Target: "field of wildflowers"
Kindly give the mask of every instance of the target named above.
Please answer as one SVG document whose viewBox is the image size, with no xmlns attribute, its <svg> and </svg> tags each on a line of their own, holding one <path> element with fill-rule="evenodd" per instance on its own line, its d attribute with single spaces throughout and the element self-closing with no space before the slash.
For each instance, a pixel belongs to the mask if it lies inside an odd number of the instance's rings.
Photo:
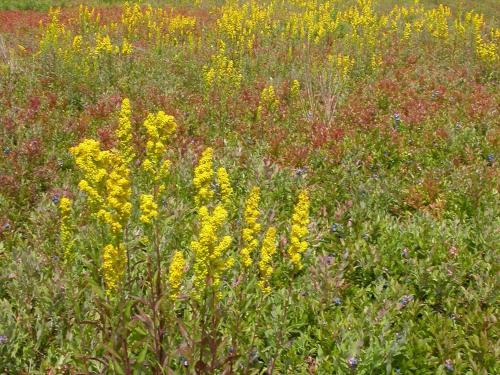
<svg viewBox="0 0 500 375">
<path fill-rule="evenodd" d="M 500 6 L 496 1 L 366 0 L 218 0 L 129 2 L 94 0 L 82 5 L 76 0 L 5 0 L 0 3 L 0 374 L 497 374 L 500 355 L 498 293 L 500 233 L 499 196 L 500 110 Z"/>
</svg>

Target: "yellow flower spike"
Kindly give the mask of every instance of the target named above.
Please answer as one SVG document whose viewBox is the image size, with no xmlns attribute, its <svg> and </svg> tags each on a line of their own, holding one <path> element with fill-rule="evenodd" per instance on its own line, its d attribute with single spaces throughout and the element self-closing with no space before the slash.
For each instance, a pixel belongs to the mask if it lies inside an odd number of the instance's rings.
<svg viewBox="0 0 500 375">
<path fill-rule="evenodd" d="M 169 274 L 168 279 L 170 287 L 170 296 L 171 300 L 176 300 L 178 297 L 180 289 L 182 282 L 182 278 L 184 274 L 185 261 L 183 255 L 181 251 L 176 251 L 173 256 L 169 269 Z"/>
<path fill-rule="evenodd" d="M 135 153 L 133 148 L 132 139 L 132 127 L 130 117 L 131 119 L 131 108 L 129 99 L 125 98 L 122 102 L 119 116 L 119 120 L 118 127 L 115 134 L 118 139 L 118 149 L 125 162 L 129 164 L 133 161 L 135 157 Z"/>
<path fill-rule="evenodd" d="M 121 54 L 125 56 L 132 54 L 133 50 L 133 47 L 131 43 L 130 44 L 126 38 L 124 38 L 122 42 L 121 50 Z"/>
<path fill-rule="evenodd" d="M 241 259 L 243 268 L 248 268 L 252 263 L 252 254 L 258 244 L 257 239 L 261 226 L 257 221 L 260 214 L 259 210 L 260 196 L 260 190 L 258 187 L 254 187 L 251 192 L 246 202 L 244 216 L 246 226 L 243 230 L 242 235 L 244 245 L 241 251 Z"/>
<path fill-rule="evenodd" d="M 60 216 L 61 220 L 60 225 L 60 239 L 61 243 L 64 253 L 64 261 L 70 261 L 73 256 L 72 250 L 74 242 L 72 239 L 72 230 L 71 207 L 72 203 L 70 199 L 66 197 L 62 197 L 59 204 Z"/>
<path fill-rule="evenodd" d="M 198 207 L 209 201 L 214 195 L 211 185 L 214 173 L 212 163 L 213 152 L 212 148 L 207 148 L 202 154 L 199 160 L 198 164 L 195 168 L 194 173 L 193 183 L 197 191 L 195 198 L 195 202 Z"/>
<path fill-rule="evenodd" d="M 290 96 L 293 98 L 299 97 L 298 96 L 300 92 L 300 85 L 299 81 L 295 79 L 295 80 L 292 81 L 290 88 Z"/>
<path fill-rule="evenodd" d="M 142 214 L 139 219 L 142 222 L 146 224 L 151 224 L 154 219 L 158 217 L 158 205 L 154 201 L 154 197 L 151 195 L 144 194 L 140 196 L 140 210 Z"/>
<path fill-rule="evenodd" d="M 269 112 L 273 112 L 277 110 L 279 105 L 279 100 L 272 85 L 269 86 L 265 88 L 264 88 L 262 92 L 261 93 L 261 106 L 267 109 Z"/>
<path fill-rule="evenodd" d="M 227 219 L 228 214 L 226 209 L 220 203 L 214 209 L 211 214 L 207 206 L 201 206 L 198 210 L 198 214 L 200 225 L 198 240 L 192 241 L 191 248 L 195 256 L 194 267 L 194 278 L 193 282 L 194 288 L 194 299 L 200 299 L 207 287 L 207 277 L 210 275 L 211 287 L 215 288 L 219 285 L 221 274 L 231 266 L 234 262 L 230 257 L 226 257 L 226 253 L 231 244 L 232 240 L 231 236 L 224 236 L 220 237 L 219 233 L 223 227 Z"/>
<path fill-rule="evenodd" d="M 109 244 L 103 248 L 103 261 L 102 266 L 103 276 L 106 286 L 106 295 L 112 295 L 118 289 L 120 285 L 126 270 L 127 260 L 125 245 L 121 243 L 117 246 Z"/>
<path fill-rule="evenodd" d="M 224 167 L 220 167 L 217 171 L 217 179 L 219 186 L 221 199 L 224 204 L 227 205 L 229 204 L 233 194 L 233 190 L 230 181 L 229 176 L 225 168 Z"/>
<path fill-rule="evenodd" d="M 143 125 L 146 130 L 148 138 L 146 145 L 146 158 L 142 165 L 143 169 L 153 177 L 154 181 L 156 181 L 167 176 L 170 164 L 169 160 L 165 159 L 166 145 L 170 137 L 176 129 L 177 125 L 173 116 L 167 115 L 162 111 L 160 111 L 155 114 L 149 114 L 145 120 Z"/>
<path fill-rule="evenodd" d="M 307 249 L 308 245 L 304 238 L 308 235 L 309 213 L 309 198 L 306 191 L 301 191 L 299 194 L 297 204 L 295 205 L 292 217 L 292 226 L 290 238 L 290 244 L 287 250 L 288 254 L 295 269 L 300 269 L 303 267 L 302 262 L 302 255 Z"/>
<path fill-rule="evenodd" d="M 258 264 L 260 273 L 260 278 L 258 284 L 264 293 L 270 293 L 271 289 L 269 285 L 269 280 L 271 276 L 273 271 L 272 262 L 272 257 L 276 252 L 276 230 L 274 227 L 270 227 L 267 231 L 264 238 L 261 250 L 260 259 Z"/>
</svg>

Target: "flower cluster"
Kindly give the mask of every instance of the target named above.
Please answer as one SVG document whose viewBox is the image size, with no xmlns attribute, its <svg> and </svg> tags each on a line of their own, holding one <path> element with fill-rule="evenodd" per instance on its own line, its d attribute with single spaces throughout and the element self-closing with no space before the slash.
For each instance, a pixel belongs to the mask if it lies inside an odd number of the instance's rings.
<svg viewBox="0 0 500 375">
<path fill-rule="evenodd" d="M 157 181 L 168 176 L 170 165 L 170 160 L 165 159 L 166 145 L 171 136 L 175 131 L 177 127 L 174 117 L 166 114 L 162 111 L 160 111 L 155 114 L 149 114 L 143 124 L 147 134 L 146 153 L 146 157 L 142 165 L 143 169 L 150 174 L 154 181 Z"/>
<path fill-rule="evenodd" d="M 290 88 L 290 97 L 294 98 L 298 97 L 298 96 L 300 92 L 300 82 L 296 79 L 292 81 Z"/>
<path fill-rule="evenodd" d="M 185 264 L 186 264 L 183 255 L 181 251 L 176 251 L 173 256 L 169 269 L 169 274 L 168 278 L 170 289 L 170 298 L 173 300 L 177 299 L 181 285 L 184 272 Z"/>
<path fill-rule="evenodd" d="M 214 175 L 212 163 L 213 152 L 212 148 L 206 148 L 202 154 L 197 165 L 194 170 L 194 174 L 193 183 L 196 189 L 196 193 L 195 200 L 197 206 L 201 206 L 209 201 L 213 197 L 214 193 L 211 187 L 212 180 Z"/>
<path fill-rule="evenodd" d="M 252 263 L 252 254 L 258 245 L 257 237 L 261 227 L 260 223 L 257 222 L 259 215 L 260 190 L 258 187 L 254 187 L 251 191 L 249 196 L 246 202 L 244 214 L 245 223 L 245 227 L 242 232 L 242 236 L 244 244 L 240 254 L 243 267 L 248 268 Z"/>
<path fill-rule="evenodd" d="M 274 87 L 271 85 L 262 90 L 260 99 L 260 103 L 257 109 L 257 118 L 260 118 L 264 110 L 268 112 L 268 113 L 272 113 L 276 112 L 279 106 L 279 99 L 276 94 Z"/>
<path fill-rule="evenodd" d="M 105 185 L 106 196 L 103 207 L 97 213 L 97 217 L 101 219 L 108 224 L 113 234 L 117 235 L 122 231 L 131 214 L 132 206 L 130 201 L 131 197 L 131 193 L 130 171 L 128 166 L 120 154 L 115 150 L 111 150 L 108 157 L 109 171 Z"/>
<path fill-rule="evenodd" d="M 203 78 L 207 89 L 210 90 L 216 88 L 223 90 L 222 94 L 229 94 L 239 89 L 242 79 L 242 75 L 238 68 L 235 65 L 234 61 L 227 56 L 226 53 L 225 43 L 219 40 L 219 50 L 216 54 L 212 56 L 210 65 L 203 66 Z"/>
<path fill-rule="evenodd" d="M 117 245 L 109 244 L 103 248 L 103 260 L 102 267 L 103 275 L 106 286 L 106 292 L 109 296 L 118 289 L 125 273 L 127 262 L 126 249 L 123 243 Z"/>
<path fill-rule="evenodd" d="M 142 222 L 146 224 L 151 224 L 154 219 L 158 217 L 158 205 L 154 201 L 154 197 L 148 194 L 144 194 L 140 196 L 140 207 L 141 215 L 139 219 Z"/>
<path fill-rule="evenodd" d="M 292 218 L 292 226 L 290 238 L 290 244 L 287 250 L 292 263 L 296 269 L 300 269 L 303 267 L 302 262 L 302 255 L 306 250 L 308 246 L 307 242 L 305 239 L 308 233 L 309 215 L 309 199 L 306 191 L 301 191 L 298 197 L 298 201 L 294 209 L 294 212 Z"/>
<path fill-rule="evenodd" d="M 220 192 L 221 201 L 227 206 L 229 203 L 233 194 L 233 190 L 230 181 L 229 176 L 225 168 L 224 167 L 220 167 L 217 171 L 217 181 L 219 186 Z"/>
<path fill-rule="evenodd" d="M 132 129 L 130 117 L 131 117 L 131 108 L 129 99 L 125 98 L 122 102 L 119 116 L 119 120 L 118 127 L 115 133 L 118 139 L 118 150 L 127 164 L 130 164 L 135 157 L 135 153 L 133 148 L 132 139 Z"/>
<path fill-rule="evenodd" d="M 200 225 L 198 240 L 192 241 L 191 246 L 195 257 L 194 266 L 194 279 L 193 283 L 195 290 L 195 298 L 201 298 L 203 291 L 209 286 L 217 287 L 220 283 L 220 277 L 222 272 L 232 266 L 233 262 L 233 258 L 224 256 L 232 241 L 231 236 L 220 236 L 221 230 L 226 222 L 228 213 L 222 205 L 217 205 L 211 215 L 206 205 L 199 208 L 198 214 Z"/>
<path fill-rule="evenodd" d="M 269 285 L 269 280 L 271 276 L 273 271 L 272 262 L 272 257 L 276 252 L 276 230 L 274 227 L 270 227 L 267 231 L 264 238 L 261 249 L 260 260 L 258 264 L 260 273 L 260 279 L 258 282 L 258 284 L 264 293 L 270 293 L 271 289 Z"/>
<path fill-rule="evenodd" d="M 72 203 L 70 199 L 66 197 L 62 197 L 59 203 L 60 217 L 61 222 L 60 225 L 60 237 L 61 243 L 64 253 L 64 259 L 69 261 L 72 257 L 72 251 L 74 240 L 72 240 L 72 230 L 71 207 Z"/>
</svg>

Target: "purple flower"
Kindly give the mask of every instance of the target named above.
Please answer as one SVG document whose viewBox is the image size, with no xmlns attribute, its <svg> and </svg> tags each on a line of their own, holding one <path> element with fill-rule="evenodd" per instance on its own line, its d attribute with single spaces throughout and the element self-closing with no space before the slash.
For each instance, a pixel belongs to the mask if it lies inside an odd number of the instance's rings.
<svg viewBox="0 0 500 375">
<path fill-rule="evenodd" d="M 358 363 L 358 359 L 355 357 L 349 357 L 347 361 L 348 365 L 351 369 L 355 369 L 357 367 Z"/>
<path fill-rule="evenodd" d="M 401 255 L 405 258 L 407 258 L 409 254 L 409 252 L 408 248 L 404 248 L 402 251 Z"/>
<path fill-rule="evenodd" d="M 0 335 L 0 344 L 5 344 L 8 340 L 7 336 L 3 335 Z"/>
<path fill-rule="evenodd" d="M 406 307 L 406 306 L 409 302 L 413 301 L 413 296 L 411 295 L 405 295 L 401 298 L 400 303 L 400 307 L 402 308 Z"/>
<path fill-rule="evenodd" d="M 299 177 L 303 175 L 306 171 L 306 169 L 304 168 L 298 168 L 295 173 L 297 177 Z"/>
<path fill-rule="evenodd" d="M 487 159 L 487 160 L 490 166 L 494 161 L 494 157 L 493 154 L 488 154 Z"/>
<path fill-rule="evenodd" d="M 60 196 L 56 194 L 57 195 L 54 195 L 51 199 L 53 203 L 57 205 L 58 203 L 59 205 L 60 200 Z"/>
<path fill-rule="evenodd" d="M 447 359 L 445 362 L 444 366 L 445 368 L 448 372 L 452 372 L 454 371 L 453 362 L 452 363 L 451 359 Z"/>
</svg>

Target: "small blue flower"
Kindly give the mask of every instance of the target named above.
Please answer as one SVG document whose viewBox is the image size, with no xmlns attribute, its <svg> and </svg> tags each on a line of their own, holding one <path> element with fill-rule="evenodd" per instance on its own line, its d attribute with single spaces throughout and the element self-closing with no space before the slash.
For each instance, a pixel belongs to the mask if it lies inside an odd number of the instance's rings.
<svg viewBox="0 0 500 375">
<path fill-rule="evenodd" d="M 181 365 L 185 367 L 188 367 L 189 363 L 187 359 L 183 356 L 181 356 L 179 360 L 180 360 Z"/>
<path fill-rule="evenodd" d="M 334 223 L 331 227 L 332 232 L 337 232 L 339 228 L 338 224 Z"/>
<path fill-rule="evenodd" d="M 452 372 L 454 371 L 454 367 L 452 362 L 451 359 L 447 359 L 445 362 L 444 366 L 445 368 L 448 372 Z"/>
<path fill-rule="evenodd" d="M 401 374 L 401 369 L 400 368 L 396 368 L 395 370 L 396 374 Z"/>
<path fill-rule="evenodd" d="M 59 205 L 60 200 L 60 196 L 56 194 L 51 198 L 51 199 L 53 203 L 57 205 L 58 203 Z"/>
<path fill-rule="evenodd" d="M 8 340 L 7 336 L 4 335 L 0 335 L 0 345 L 3 344 L 5 344 Z"/>
<path fill-rule="evenodd" d="M 333 301 L 336 306 L 340 306 L 342 304 L 342 300 L 338 297 L 335 297 Z"/>
<path fill-rule="evenodd" d="M 9 147 L 5 146 L 7 147 L 4 147 L 3 151 L 4 155 L 9 155 L 11 151 Z"/>
<path fill-rule="evenodd" d="M 295 173 L 297 177 L 299 177 L 303 175 L 306 171 L 306 169 L 304 168 L 298 168 Z"/>
<path fill-rule="evenodd" d="M 487 159 L 487 160 L 490 165 L 494 162 L 494 158 L 493 154 L 488 154 Z"/>
<path fill-rule="evenodd" d="M 411 295 L 405 295 L 401 298 L 400 302 L 400 306 L 403 308 L 407 306 L 406 305 L 412 301 L 413 301 L 413 296 Z"/>
<path fill-rule="evenodd" d="M 355 369 L 357 367 L 358 363 L 358 359 L 354 357 L 349 357 L 347 361 L 348 365 L 351 369 Z"/>
<path fill-rule="evenodd" d="M 404 248 L 401 253 L 402 257 L 407 258 L 409 254 L 409 252 L 408 248 Z"/>
<path fill-rule="evenodd" d="M 10 224 L 7 222 L 3 224 L 2 229 L 3 230 L 5 231 L 10 229 Z"/>
</svg>

